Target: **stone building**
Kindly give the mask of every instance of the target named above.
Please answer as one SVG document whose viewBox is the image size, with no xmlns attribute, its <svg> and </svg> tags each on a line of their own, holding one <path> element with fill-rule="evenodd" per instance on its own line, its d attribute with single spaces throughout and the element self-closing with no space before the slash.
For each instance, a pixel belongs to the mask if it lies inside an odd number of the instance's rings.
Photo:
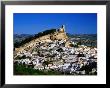
<svg viewBox="0 0 110 88">
<path fill-rule="evenodd" d="M 54 40 L 54 39 L 57 40 L 68 40 L 68 36 L 66 34 L 65 30 L 65 26 L 63 24 L 62 27 L 57 30 L 54 34 L 51 34 L 51 39 Z"/>
</svg>

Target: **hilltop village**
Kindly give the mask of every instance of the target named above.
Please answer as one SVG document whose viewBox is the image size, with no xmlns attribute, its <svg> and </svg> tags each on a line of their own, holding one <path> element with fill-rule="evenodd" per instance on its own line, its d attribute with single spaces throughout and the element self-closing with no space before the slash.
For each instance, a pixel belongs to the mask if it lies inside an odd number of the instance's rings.
<svg viewBox="0 0 110 88">
<path fill-rule="evenodd" d="M 14 64 L 16 64 L 20 65 L 20 64 L 24 65 L 28 68 L 31 68 L 36 70 L 45 71 L 50 71 L 50 70 L 59 72 L 63 75 L 96 75 L 97 73 L 97 48 L 95 47 L 89 47 L 84 45 L 80 45 L 75 42 L 70 40 L 68 36 L 67 36 L 65 31 L 65 27 L 63 24 L 62 27 L 57 30 L 56 32 L 40 37 L 33 40 L 29 42 L 18 48 L 15 48 L 14 55 Z"/>
</svg>

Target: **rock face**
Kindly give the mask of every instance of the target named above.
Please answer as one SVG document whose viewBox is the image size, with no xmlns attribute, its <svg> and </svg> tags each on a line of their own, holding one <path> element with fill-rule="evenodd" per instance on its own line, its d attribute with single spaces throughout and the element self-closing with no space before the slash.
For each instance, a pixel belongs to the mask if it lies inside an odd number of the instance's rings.
<svg viewBox="0 0 110 88">
<path fill-rule="evenodd" d="M 15 48 L 15 52 L 18 52 L 16 53 L 21 52 L 22 54 L 22 51 L 27 49 L 28 50 L 34 47 L 37 43 L 42 42 L 46 43 L 44 42 L 50 42 L 54 40 L 66 40 L 64 41 L 68 40 L 68 36 L 67 36 L 65 31 L 65 27 L 63 24 L 62 27 L 58 30 L 52 34 L 50 34 L 43 36 L 39 38 L 37 38 L 33 40 L 28 43 L 27 43 L 19 48 Z"/>
</svg>

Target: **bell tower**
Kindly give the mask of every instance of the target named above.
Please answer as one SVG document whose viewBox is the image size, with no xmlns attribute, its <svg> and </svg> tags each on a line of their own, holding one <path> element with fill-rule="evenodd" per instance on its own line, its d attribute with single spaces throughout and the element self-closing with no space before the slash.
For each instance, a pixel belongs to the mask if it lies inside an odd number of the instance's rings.
<svg viewBox="0 0 110 88">
<path fill-rule="evenodd" d="M 65 25 L 62 25 L 60 29 L 60 32 L 65 32 Z"/>
</svg>

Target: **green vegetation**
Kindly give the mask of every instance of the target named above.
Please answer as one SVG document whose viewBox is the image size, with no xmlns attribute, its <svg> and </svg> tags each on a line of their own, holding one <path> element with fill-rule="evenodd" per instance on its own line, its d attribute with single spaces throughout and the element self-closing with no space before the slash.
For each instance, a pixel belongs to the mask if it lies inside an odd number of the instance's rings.
<svg viewBox="0 0 110 88">
<path fill-rule="evenodd" d="M 36 70 L 30 67 L 25 67 L 27 66 L 23 65 L 14 64 L 14 75 L 63 75 L 61 73 L 56 71 L 50 70 L 46 71 L 48 70 L 41 70 L 43 71 L 37 70 Z"/>
<path fill-rule="evenodd" d="M 91 72 L 93 68 L 97 68 L 97 63 L 95 62 L 91 62 L 93 63 L 89 63 L 89 65 L 81 66 L 83 67 L 79 70 L 81 71 L 85 70 L 87 76 L 88 75 L 97 75 L 97 72 L 91 73 L 93 72 Z"/>
</svg>

